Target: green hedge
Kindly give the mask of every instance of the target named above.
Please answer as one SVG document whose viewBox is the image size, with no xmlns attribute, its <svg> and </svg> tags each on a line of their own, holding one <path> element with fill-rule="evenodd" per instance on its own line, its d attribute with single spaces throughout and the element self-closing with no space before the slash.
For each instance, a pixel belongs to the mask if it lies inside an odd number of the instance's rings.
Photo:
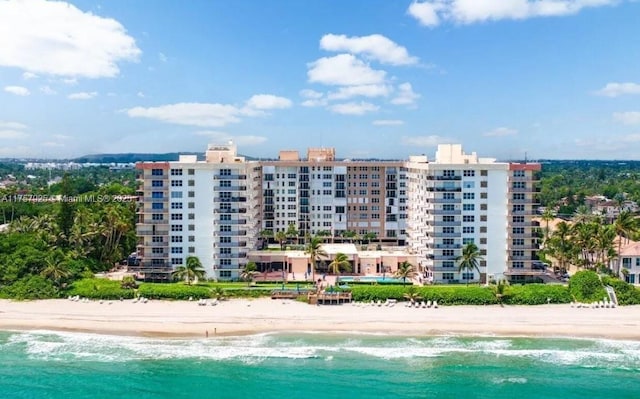
<svg viewBox="0 0 640 399">
<path fill-rule="evenodd" d="M 372 286 L 353 286 L 352 291 L 354 301 L 365 301 L 363 302 L 391 299 L 402 301 L 407 300 L 403 295 L 413 289 L 420 296 L 420 300 L 429 301 L 427 300 L 435 301 L 443 305 L 481 305 L 496 304 L 497 300 L 490 288 L 474 286 L 444 287 L 439 287 L 435 286 L 414 288 L 409 285 L 405 287 L 396 285 L 392 286 Z"/>
<path fill-rule="evenodd" d="M 272 291 L 278 288 L 265 288 L 261 287 L 257 288 L 246 287 L 242 288 L 228 288 L 224 289 L 224 296 L 231 298 L 249 298 L 270 297 Z"/>
<path fill-rule="evenodd" d="M 525 285 L 513 285 L 506 288 L 503 300 L 504 304 L 517 305 L 537 305 L 549 303 L 569 303 L 572 301 L 571 296 L 567 287 L 563 285 L 553 284 L 529 284 Z"/>
<path fill-rule="evenodd" d="M 572 298 L 579 302 L 586 303 L 591 303 L 597 301 L 601 301 L 606 295 L 604 287 L 600 278 L 596 272 L 588 270 L 584 270 L 576 273 L 570 278 L 569 285 L 569 291 Z"/>
<path fill-rule="evenodd" d="M 211 289 L 205 286 L 195 285 L 187 285 L 183 283 L 175 283 L 171 284 L 161 283 L 142 283 L 138 289 L 138 295 L 150 299 L 162 299 L 187 300 L 190 298 L 197 299 L 210 298 L 212 293 Z"/>
<path fill-rule="evenodd" d="M 606 285 L 612 286 L 614 288 L 619 305 L 636 305 L 640 304 L 640 290 L 624 281 L 614 278 L 607 276 L 602 278 L 602 282 Z"/>
<path fill-rule="evenodd" d="M 5 298 L 21 300 L 42 299 L 56 298 L 60 297 L 60 292 L 50 281 L 40 276 L 34 275 L 15 281 L 12 285 L 5 286 L 0 289 L 0 297 Z"/>
<path fill-rule="evenodd" d="M 121 298 L 126 299 L 130 299 L 134 297 L 135 291 L 132 289 L 122 289 L 120 281 L 98 278 L 88 278 L 75 281 L 67 291 L 67 295 L 74 296 L 78 296 L 91 299 L 109 299 L 116 300 Z"/>
</svg>

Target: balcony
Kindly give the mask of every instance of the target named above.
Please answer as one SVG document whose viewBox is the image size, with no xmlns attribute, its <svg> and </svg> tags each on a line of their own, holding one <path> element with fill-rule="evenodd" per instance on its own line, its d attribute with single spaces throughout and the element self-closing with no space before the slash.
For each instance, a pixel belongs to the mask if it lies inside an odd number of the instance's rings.
<svg viewBox="0 0 640 399">
<path fill-rule="evenodd" d="M 245 180 L 247 179 L 247 175 L 243 174 L 235 174 L 227 175 L 217 174 L 213 176 L 214 181 L 215 180 Z"/>
<path fill-rule="evenodd" d="M 432 201 L 433 203 L 438 204 L 460 204 L 462 200 L 460 199 L 462 198 L 434 198 Z"/>
<path fill-rule="evenodd" d="M 453 255 L 434 255 L 432 259 L 438 261 L 447 261 L 447 260 L 451 261 L 455 261 L 455 260 L 457 256 Z"/>
<path fill-rule="evenodd" d="M 214 202 L 224 203 L 243 202 L 247 202 L 247 198 L 245 197 L 214 197 Z"/>
<path fill-rule="evenodd" d="M 439 176 L 435 176 L 435 180 L 446 181 L 457 180 L 461 180 L 462 178 L 462 177 L 458 175 L 448 176 L 441 175 Z"/>
<path fill-rule="evenodd" d="M 462 248 L 462 245 L 460 244 L 435 244 L 434 248 L 439 249 L 457 249 Z"/>
<path fill-rule="evenodd" d="M 214 191 L 245 191 L 247 190 L 247 186 L 216 186 L 215 188 L 214 186 Z"/>
<path fill-rule="evenodd" d="M 247 246 L 247 242 L 245 241 L 241 242 L 222 243 L 218 243 L 214 244 L 214 248 L 216 246 L 220 248 L 238 248 L 245 247 Z"/>
<path fill-rule="evenodd" d="M 436 215 L 461 215 L 461 210 L 449 210 L 437 209 L 435 210 L 431 210 L 430 213 Z"/>
<path fill-rule="evenodd" d="M 450 226 L 452 227 L 461 226 L 462 221 L 461 223 L 460 219 L 459 221 L 437 221 L 436 220 L 435 225 L 440 226 Z"/>
<path fill-rule="evenodd" d="M 245 230 L 240 230 L 238 231 L 228 231 L 222 232 L 224 231 L 215 232 L 214 235 L 217 236 L 225 237 L 234 236 L 245 236 L 247 235 L 247 231 Z"/>
<path fill-rule="evenodd" d="M 452 238 L 459 237 L 461 236 L 461 232 L 448 233 L 440 232 L 439 232 L 432 233 L 432 236 L 438 238 Z"/>
<path fill-rule="evenodd" d="M 454 186 L 449 186 L 451 187 L 427 187 L 426 191 L 431 192 L 461 192 L 463 188 Z"/>
<path fill-rule="evenodd" d="M 231 209 L 225 208 L 222 208 L 214 210 L 214 213 L 227 214 L 242 214 L 247 213 L 247 209 L 245 208 Z"/>
</svg>

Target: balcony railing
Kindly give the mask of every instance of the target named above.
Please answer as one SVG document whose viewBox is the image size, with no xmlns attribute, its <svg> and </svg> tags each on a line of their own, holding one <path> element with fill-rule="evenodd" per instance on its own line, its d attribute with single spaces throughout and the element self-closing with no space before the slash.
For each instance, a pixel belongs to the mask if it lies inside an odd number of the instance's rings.
<svg viewBox="0 0 640 399">
<path fill-rule="evenodd" d="M 220 186 L 216 186 L 215 188 L 214 186 L 214 191 L 245 191 L 247 190 L 247 186 L 224 186 L 226 187 Z"/>
</svg>

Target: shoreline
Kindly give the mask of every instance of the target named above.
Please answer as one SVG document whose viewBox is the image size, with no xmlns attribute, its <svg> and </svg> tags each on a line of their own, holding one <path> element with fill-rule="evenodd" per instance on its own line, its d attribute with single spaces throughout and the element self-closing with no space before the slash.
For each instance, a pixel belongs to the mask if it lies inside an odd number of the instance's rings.
<svg viewBox="0 0 640 399">
<path fill-rule="evenodd" d="M 394 336 L 475 336 L 557 338 L 584 338 L 640 341 L 640 305 L 604 309 L 574 308 L 567 305 L 507 306 L 441 306 L 437 309 L 429 308 L 407 308 L 401 302 L 392 307 L 354 304 L 314 306 L 294 301 L 261 298 L 252 300 L 238 299 L 224 301 L 216 306 L 198 306 L 197 302 L 181 301 L 150 301 L 146 303 L 134 303 L 130 301 L 74 302 L 63 299 L 20 302 L 0 299 L 0 330 L 22 331 L 37 330 L 101 334 L 166 339 L 244 336 L 265 333 L 376 334 Z"/>
</svg>

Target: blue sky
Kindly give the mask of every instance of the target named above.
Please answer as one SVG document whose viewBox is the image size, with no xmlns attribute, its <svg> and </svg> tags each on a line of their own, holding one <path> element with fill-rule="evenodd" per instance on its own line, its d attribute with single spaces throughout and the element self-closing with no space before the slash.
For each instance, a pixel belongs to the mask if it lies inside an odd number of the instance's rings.
<svg viewBox="0 0 640 399">
<path fill-rule="evenodd" d="M 0 0 L 0 157 L 72 157 L 90 153 L 203 151 L 207 144 L 235 140 L 241 154 L 275 158 L 279 149 L 296 149 L 304 153 L 307 147 L 336 147 L 338 157 L 357 158 L 372 157 L 401 159 L 413 154 L 433 155 L 437 143 L 462 143 L 466 151 L 501 159 L 576 159 L 640 159 L 640 2 L 631 0 L 357 0 L 256 1 L 252 0 L 131 1 L 127 0 L 54 2 L 41 0 Z"/>
</svg>

